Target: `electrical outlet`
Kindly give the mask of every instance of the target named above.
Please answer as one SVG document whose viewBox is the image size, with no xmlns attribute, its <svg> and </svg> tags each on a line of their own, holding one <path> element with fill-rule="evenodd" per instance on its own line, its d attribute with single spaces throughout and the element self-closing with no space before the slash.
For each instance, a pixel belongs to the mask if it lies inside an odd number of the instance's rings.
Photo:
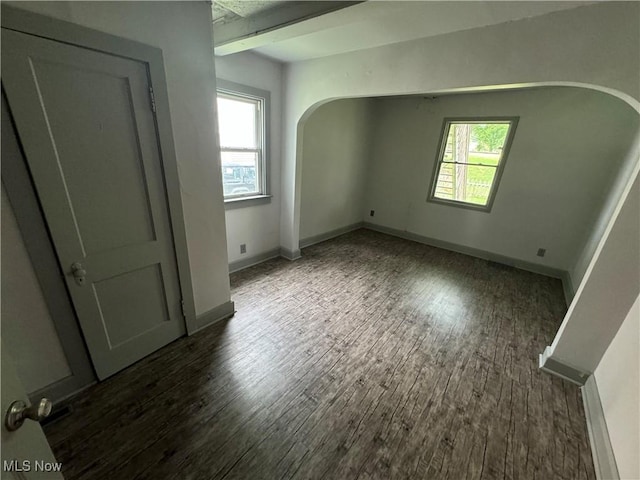
<svg viewBox="0 0 640 480">
<path fill-rule="evenodd" d="M 246 253 L 246 244 L 240 244 L 240 253 L 242 254 Z"/>
<path fill-rule="evenodd" d="M 537 252 L 537 256 L 540 257 L 544 257 L 546 253 L 546 249 L 542 248 L 539 248 Z"/>
<path fill-rule="evenodd" d="M 375 210 L 370 210 L 370 216 L 373 217 L 374 217 L 375 213 Z"/>
</svg>

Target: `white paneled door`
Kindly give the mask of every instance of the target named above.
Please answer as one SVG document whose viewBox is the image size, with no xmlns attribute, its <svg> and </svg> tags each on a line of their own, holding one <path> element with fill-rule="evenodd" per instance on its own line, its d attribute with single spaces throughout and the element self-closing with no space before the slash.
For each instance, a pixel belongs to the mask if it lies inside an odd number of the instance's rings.
<svg viewBox="0 0 640 480">
<path fill-rule="evenodd" d="M 180 287 L 154 110 L 153 97 L 146 63 L 30 35 L 2 29 L 2 83 L 66 283 L 98 376 L 101 380 L 185 334 L 185 325 L 181 306 Z"/>
</svg>

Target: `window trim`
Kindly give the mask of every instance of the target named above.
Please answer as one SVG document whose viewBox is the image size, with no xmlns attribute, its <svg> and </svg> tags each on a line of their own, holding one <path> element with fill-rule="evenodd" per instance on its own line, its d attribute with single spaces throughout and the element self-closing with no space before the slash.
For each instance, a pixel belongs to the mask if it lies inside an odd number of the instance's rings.
<svg viewBox="0 0 640 480">
<path fill-rule="evenodd" d="M 466 116 L 464 117 L 445 117 L 443 120 L 437 152 L 435 160 L 427 202 L 467 209 L 486 213 L 490 213 L 501 181 L 505 165 L 508 159 L 516 129 L 519 121 L 520 116 Z M 435 196 L 436 187 L 441 164 L 442 164 L 445 151 L 450 124 L 455 123 L 489 123 L 492 122 L 507 122 L 510 124 L 507 136 L 502 152 L 499 164 L 496 168 L 496 173 L 489 194 L 486 205 L 481 205 L 455 200 L 442 199 Z"/>
<path fill-rule="evenodd" d="M 271 193 L 270 158 L 270 92 L 245 85 L 218 78 L 216 80 L 216 102 L 218 94 L 227 95 L 238 97 L 243 97 L 249 100 L 259 101 L 261 105 L 261 117 L 260 122 L 261 126 L 260 139 L 261 154 L 259 154 L 262 173 L 260 178 L 261 186 L 261 193 L 251 192 L 243 195 L 227 196 L 223 194 L 225 209 L 233 209 L 241 207 L 270 203 L 272 197 Z M 239 151 L 243 149 L 228 149 L 218 145 L 219 151 Z"/>
</svg>

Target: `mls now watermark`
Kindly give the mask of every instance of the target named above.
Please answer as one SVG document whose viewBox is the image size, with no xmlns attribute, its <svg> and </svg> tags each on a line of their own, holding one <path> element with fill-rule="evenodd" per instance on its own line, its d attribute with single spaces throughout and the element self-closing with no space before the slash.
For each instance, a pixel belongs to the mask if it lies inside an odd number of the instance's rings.
<svg viewBox="0 0 640 480">
<path fill-rule="evenodd" d="M 62 463 L 56 462 L 50 462 L 39 460 L 32 461 L 30 460 L 25 460 L 21 461 L 15 460 L 8 461 L 4 459 L 3 464 L 3 472 L 60 472 L 62 468 Z"/>
</svg>

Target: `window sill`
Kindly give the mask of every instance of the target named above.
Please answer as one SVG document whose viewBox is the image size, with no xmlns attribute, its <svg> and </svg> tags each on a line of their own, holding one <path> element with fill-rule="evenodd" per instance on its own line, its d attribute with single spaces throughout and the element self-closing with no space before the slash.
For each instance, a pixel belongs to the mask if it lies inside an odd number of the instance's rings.
<svg viewBox="0 0 640 480">
<path fill-rule="evenodd" d="M 450 200 L 442 199 L 435 197 L 431 197 L 427 199 L 427 202 L 454 207 L 486 213 L 491 213 L 492 203 L 491 201 L 486 205 L 482 205 L 459 201 Z"/>
<path fill-rule="evenodd" d="M 234 209 L 247 207 L 267 204 L 271 203 L 272 195 L 257 195 L 253 196 L 244 197 L 225 199 L 224 202 L 225 210 L 230 210 Z"/>
</svg>

